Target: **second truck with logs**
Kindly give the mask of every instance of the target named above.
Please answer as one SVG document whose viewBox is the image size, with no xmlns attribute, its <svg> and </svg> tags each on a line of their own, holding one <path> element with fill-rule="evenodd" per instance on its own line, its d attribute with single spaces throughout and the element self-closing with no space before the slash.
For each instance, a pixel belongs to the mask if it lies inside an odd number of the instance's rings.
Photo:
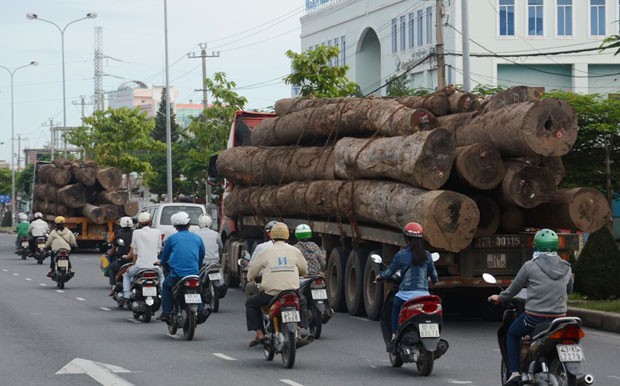
<svg viewBox="0 0 620 386">
<path fill-rule="evenodd" d="M 238 285 L 241 277 L 236 261 L 243 251 L 251 252 L 263 239 L 262 227 L 270 220 L 284 221 L 291 229 L 302 223 L 310 224 L 317 242 L 327 251 L 326 277 L 328 298 L 334 309 L 378 319 L 383 293 L 382 283 L 374 283 L 378 267 L 367 257 L 374 253 L 380 254 L 387 263 L 404 244 L 401 229 L 407 222 L 416 221 L 425 228 L 424 238 L 430 250 L 440 252 L 441 258 L 436 264 L 441 280 L 433 290 L 442 296 L 447 311 L 480 314 L 490 310 L 483 301 L 494 289 L 482 280 L 482 272 L 490 272 L 506 285 L 532 253 L 532 239 L 536 229 L 545 227 L 559 230 L 561 257 L 570 260 L 581 247 L 580 233 L 597 231 L 608 221 L 610 209 L 604 195 L 592 188 L 558 189 L 565 171 L 560 156 L 569 152 L 577 137 L 577 117 L 571 105 L 558 99 L 539 99 L 536 91 L 525 87 L 515 87 L 486 100 L 448 88 L 425 97 L 387 98 L 282 99 L 275 104 L 276 114 L 237 111 L 230 133 L 227 149 L 211 159 L 210 177 L 222 177 L 223 196 L 219 228 L 224 244 L 223 264 L 229 287 Z"/>
<path fill-rule="evenodd" d="M 51 162 L 37 162 L 34 166 L 32 212 L 41 212 L 48 223 L 52 224 L 56 216 L 65 216 L 65 226 L 76 234 L 76 238 L 79 248 L 95 248 L 107 241 L 118 219 L 123 216 L 135 216 L 138 211 L 138 202 L 130 201 L 127 190 L 122 189 L 122 173 L 116 167 L 100 168 L 94 163 L 77 163 L 58 158 Z"/>
</svg>

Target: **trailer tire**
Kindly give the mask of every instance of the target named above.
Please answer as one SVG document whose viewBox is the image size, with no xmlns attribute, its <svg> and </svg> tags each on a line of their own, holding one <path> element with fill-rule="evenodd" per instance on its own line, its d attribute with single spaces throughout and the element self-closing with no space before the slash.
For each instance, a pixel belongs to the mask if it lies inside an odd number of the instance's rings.
<svg viewBox="0 0 620 386">
<path fill-rule="evenodd" d="M 365 313 L 363 298 L 363 284 L 365 264 L 370 251 L 366 248 L 354 248 L 350 253 L 348 257 L 345 269 L 345 281 L 344 288 L 345 300 L 349 314 L 355 316 L 363 316 Z"/>
<path fill-rule="evenodd" d="M 367 259 L 364 269 L 364 276 L 363 285 L 364 283 L 363 294 L 364 306 L 369 320 L 379 320 L 381 315 L 381 311 L 383 303 L 384 286 L 383 281 L 374 282 L 376 277 L 380 272 L 380 267 L 370 259 Z M 369 256 L 373 254 L 381 254 L 382 251 L 374 250 L 370 252 Z"/>
<path fill-rule="evenodd" d="M 349 253 L 349 250 L 344 250 L 340 247 L 335 247 L 331 252 L 329 256 L 326 270 L 327 294 L 329 303 L 335 311 L 346 311 L 346 306 L 344 296 L 345 268 L 345 260 Z"/>
<path fill-rule="evenodd" d="M 237 273 L 239 271 L 235 268 L 237 267 L 237 261 L 232 262 L 231 251 L 232 239 L 228 237 L 224 244 L 223 253 L 223 262 L 224 280 L 228 287 L 229 288 L 235 288 L 239 286 L 239 277 Z M 235 271 L 232 270 L 233 264 L 234 263 Z"/>
</svg>

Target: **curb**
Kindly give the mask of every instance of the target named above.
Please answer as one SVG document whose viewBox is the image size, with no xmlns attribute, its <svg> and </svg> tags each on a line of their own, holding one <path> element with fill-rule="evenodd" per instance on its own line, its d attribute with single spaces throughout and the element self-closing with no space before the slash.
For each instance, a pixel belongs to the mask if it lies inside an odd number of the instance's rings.
<svg viewBox="0 0 620 386">
<path fill-rule="evenodd" d="M 620 333 L 620 314 L 608 312 L 569 307 L 566 313 L 570 316 L 575 316 L 580 318 L 584 326 L 596 329 L 619 333 Z"/>
</svg>

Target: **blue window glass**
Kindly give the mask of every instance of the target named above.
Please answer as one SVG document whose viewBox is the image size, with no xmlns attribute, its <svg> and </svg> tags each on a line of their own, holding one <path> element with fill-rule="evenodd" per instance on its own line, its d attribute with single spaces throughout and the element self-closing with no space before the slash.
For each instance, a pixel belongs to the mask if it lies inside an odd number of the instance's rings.
<svg viewBox="0 0 620 386">
<path fill-rule="evenodd" d="M 334 59 L 334 64 L 335 66 L 339 66 L 340 65 L 339 60 L 339 56 L 336 56 Z M 334 45 L 340 49 L 340 47 L 339 38 L 335 38 L 334 41 Z"/>
<path fill-rule="evenodd" d="M 417 11 L 417 30 L 418 38 L 417 36 L 418 46 L 422 46 L 424 41 L 423 38 L 423 12 L 424 11 L 421 10 Z"/>
<path fill-rule="evenodd" d="M 515 36 L 514 23 L 514 0 L 499 0 L 499 28 L 500 36 Z"/>
<path fill-rule="evenodd" d="M 605 36 L 605 0 L 590 0 L 590 34 L 593 36 Z"/>
<path fill-rule="evenodd" d="M 406 31 L 406 17 L 401 15 L 400 20 L 400 50 L 403 51 L 406 49 L 406 36 L 407 38 Z"/>
<path fill-rule="evenodd" d="M 432 43 L 432 39 L 433 33 L 432 34 L 434 24 L 433 19 L 433 12 L 432 7 L 428 7 L 426 10 L 426 17 L 427 21 L 426 26 L 426 41 L 427 45 Z"/>
<path fill-rule="evenodd" d="M 573 17 L 572 12 L 572 0 L 557 0 L 557 36 L 573 36 L 573 25 L 572 21 Z"/>
<path fill-rule="evenodd" d="M 396 53 L 397 51 L 397 37 L 398 33 L 397 20 L 398 19 L 394 18 L 392 20 L 392 53 Z"/>
<path fill-rule="evenodd" d="M 528 35 L 533 36 L 543 36 L 543 0 L 528 0 Z"/>
<path fill-rule="evenodd" d="M 340 61 L 342 66 L 346 65 L 346 40 L 345 35 L 343 35 L 340 40 L 341 42 L 341 59 Z"/>
<path fill-rule="evenodd" d="M 415 41 L 414 40 L 414 20 L 415 18 L 414 13 L 409 13 L 409 48 L 414 48 Z"/>
</svg>

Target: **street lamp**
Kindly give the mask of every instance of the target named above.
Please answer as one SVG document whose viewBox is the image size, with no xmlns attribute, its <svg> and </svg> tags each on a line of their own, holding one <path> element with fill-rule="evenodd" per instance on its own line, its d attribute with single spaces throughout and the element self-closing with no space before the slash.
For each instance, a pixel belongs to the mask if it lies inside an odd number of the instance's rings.
<svg viewBox="0 0 620 386">
<path fill-rule="evenodd" d="M 15 225 L 15 211 L 16 207 L 15 180 L 15 173 L 14 160 L 15 156 L 14 149 L 14 74 L 19 70 L 26 67 L 30 66 L 34 66 L 38 65 L 38 61 L 31 61 L 29 64 L 18 67 L 12 70 L 4 66 L 0 65 L 0 67 L 6 70 L 10 74 L 11 84 L 11 216 L 11 225 L 14 229 Z"/>
<path fill-rule="evenodd" d="M 37 14 L 29 13 L 25 16 L 30 20 L 37 20 L 48 23 L 53 25 L 57 28 L 61 35 L 62 64 L 62 77 L 63 99 L 63 133 L 67 128 L 66 105 L 66 92 L 65 69 L 65 56 L 64 33 L 68 26 L 82 20 L 89 19 L 93 19 L 97 17 L 97 14 L 93 12 L 86 14 L 86 16 L 79 19 L 74 20 L 68 23 L 62 28 L 54 22 L 44 19 L 40 18 Z M 66 140 L 64 146 L 65 158 L 66 156 Z"/>
</svg>

